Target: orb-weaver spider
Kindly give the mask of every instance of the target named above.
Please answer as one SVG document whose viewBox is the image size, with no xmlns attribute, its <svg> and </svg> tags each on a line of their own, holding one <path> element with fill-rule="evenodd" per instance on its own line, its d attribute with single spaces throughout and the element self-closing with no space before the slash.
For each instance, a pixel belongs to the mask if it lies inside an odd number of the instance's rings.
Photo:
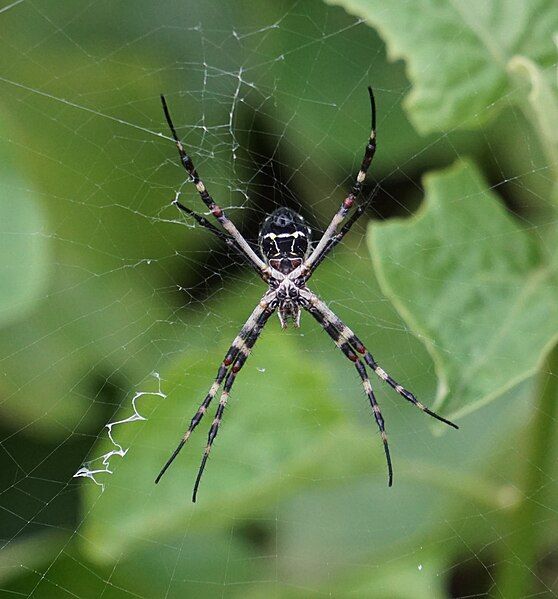
<svg viewBox="0 0 558 599">
<path fill-rule="evenodd" d="M 404 388 L 382 369 L 353 331 L 338 318 L 317 295 L 307 287 L 307 283 L 320 263 L 343 238 L 369 205 L 372 197 L 357 206 L 348 218 L 350 212 L 361 189 L 376 149 L 376 115 L 374 95 L 369 86 L 371 109 L 371 131 L 359 172 L 350 192 L 343 202 L 315 247 L 311 247 L 311 231 L 301 216 L 289 208 L 278 208 L 264 220 L 259 236 L 260 256 L 252 248 L 233 223 L 211 197 L 177 135 L 165 99 L 161 96 L 164 113 L 179 152 L 180 159 L 204 203 L 221 226 L 222 230 L 175 199 L 173 203 L 181 210 L 224 241 L 244 258 L 269 287 L 229 348 L 213 383 L 177 447 L 156 478 L 157 484 L 203 417 L 222 384 L 223 388 L 194 487 L 192 500 L 195 502 L 200 481 L 214 440 L 217 434 L 233 383 L 269 318 L 276 310 L 282 327 L 286 327 L 290 319 L 297 328 L 300 323 L 301 307 L 313 316 L 347 358 L 354 363 L 369 401 L 383 441 L 388 471 L 388 485 L 392 485 L 393 473 L 384 421 L 367 373 L 365 365 L 372 369 L 378 377 L 389 384 L 397 393 L 429 415 L 457 429 L 457 425 L 435 413 L 418 401 L 413 394 Z"/>
</svg>

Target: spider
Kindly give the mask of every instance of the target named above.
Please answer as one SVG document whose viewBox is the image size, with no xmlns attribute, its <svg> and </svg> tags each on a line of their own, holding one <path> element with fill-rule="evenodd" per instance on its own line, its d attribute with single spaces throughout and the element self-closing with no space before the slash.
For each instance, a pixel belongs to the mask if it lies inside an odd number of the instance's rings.
<svg viewBox="0 0 558 599">
<path fill-rule="evenodd" d="M 296 328 L 300 326 L 301 309 L 305 310 L 318 322 L 349 361 L 354 364 L 368 399 L 382 439 L 388 469 L 388 487 L 393 485 L 393 471 L 384 421 L 365 367 L 366 365 L 401 396 L 427 414 L 457 429 L 457 425 L 440 416 L 418 401 L 415 396 L 396 381 L 379 365 L 358 337 L 306 284 L 323 260 L 344 237 L 370 204 L 373 194 L 349 214 L 361 189 L 376 149 L 376 108 L 372 88 L 368 87 L 371 109 L 371 133 L 365 149 L 360 169 L 350 192 L 344 200 L 320 239 L 314 247 L 311 243 L 311 230 L 299 214 L 287 207 L 280 207 L 265 218 L 259 233 L 259 253 L 255 251 L 212 197 L 197 172 L 191 159 L 177 135 L 165 98 L 161 96 L 164 114 L 177 147 L 180 159 L 202 200 L 222 228 L 216 227 L 204 217 L 180 203 L 177 196 L 173 202 L 178 208 L 222 240 L 242 256 L 268 286 L 266 291 L 231 345 L 219 368 L 215 379 L 176 448 L 156 478 L 155 483 L 159 482 L 209 408 L 222 384 L 223 388 L 193 489 L 192 502 L 196 501 L 199 485 L 234 382 L 271 315 L 276 311 L 282 328 L 286 328 L 290 320 Z"/>
</svg>

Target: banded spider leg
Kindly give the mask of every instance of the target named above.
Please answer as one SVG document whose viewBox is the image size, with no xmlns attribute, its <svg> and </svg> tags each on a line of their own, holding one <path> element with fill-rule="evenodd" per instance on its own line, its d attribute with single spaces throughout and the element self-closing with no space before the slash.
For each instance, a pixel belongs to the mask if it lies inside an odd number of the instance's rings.
<svg viewBox="0 0 558 599">
<path fill-rule="evenodd" d="M 371 107 L 371 131 L 369 139 L 366 145 L 363 160 L 355 181 L 349 194 L 343 201 L 315 248 L 300 268 L 302 276 L 307 280 L 318 265 L 349 230 L 354 223 L 363 213 L 371 198 L 360 207 L 359 206 L 342 231 L 342 235 L 337 233 L 339 227 L 346 218 L 350 210 L 353 206 L 356 198 L 360 192 L 367 173 L 376 151 L 376 112 L 374 95 L 371 87 L 368 87 Z"/>
<path fill-rule="evenodd" d="M 219 368 L 215 379 L 203 401 L 194 415 L 188 427 L 176 448 L 162 468 L 155 480 L 157 484 L 179 453 L 203 417 L 224 381 L 223 390 L 214 421 L 211 426 L 201 465 L 197 476 L 193 494 L 193 501 L 195 502 L 198 488 L 212 444 L 216 436 L 229 395 L 236 376 L 244 364 L 266 323 L 275 310 L 275 291 L 266 293 L 233 341 L 222 363 Z"/>
<path fill-rule="evenodd" d="M 440 416 L 418 401 L 415 396 L 396 381 L 377 363 L 364 345 L 351 329 L 317 296 L 307 288 L 300 292 L 304 302 L 303 306 L 318 322 L 348 359 L 354 362 L 373 410 L 375 418 L 379 428 L 384 446 L 388 468 L 388 485 L 392 485 L 393 478 L 391 461 L 384 421 L 372 390 L 371 385 L 361 360 L 360 355 L 364 361 L 376 374 L 382 380 L 388 383 L 396 392 L 425 413 L 438 420 L 456 429 L 460 428 L 456 424 Z"/>
<path fill-rule="evenodd" d="M 165 98 L 161 94 L 161 100 L 165 116 L 177 148 L 181 161 L 182 165 L 187 172 L 196 188 L 200 197 L 211 213 L 235 242 L 240 250 L 244 253 L 253 265 L 261 272 L 265 274 L 269 272 L 270 268 L 254 251 L 242 235 L 234 224 L 226 215 L 219 205 L 218 206 L 209 193 L 204 183 L 199 176 L 191 158 L 186 152 L 184 147 L 177 135 Z M 176 205 L 180 207 L 177 201 L 175 200 Z"/>
</svg>

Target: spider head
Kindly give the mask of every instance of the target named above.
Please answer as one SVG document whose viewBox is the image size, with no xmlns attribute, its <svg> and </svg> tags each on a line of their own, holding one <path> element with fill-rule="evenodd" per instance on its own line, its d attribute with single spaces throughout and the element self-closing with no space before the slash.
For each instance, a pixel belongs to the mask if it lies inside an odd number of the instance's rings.
<svg viewBox="0 0 558 599">
<path fill-rule="evenodd" d="M 302 264 L 309 250 L 311 231 L 302 216 L 289 208 L 281 207 L 272 212 L 264 221 L 259 234 L 259 246 L 263 257 L 270 266 L 286 275 Z"/>
</svg>

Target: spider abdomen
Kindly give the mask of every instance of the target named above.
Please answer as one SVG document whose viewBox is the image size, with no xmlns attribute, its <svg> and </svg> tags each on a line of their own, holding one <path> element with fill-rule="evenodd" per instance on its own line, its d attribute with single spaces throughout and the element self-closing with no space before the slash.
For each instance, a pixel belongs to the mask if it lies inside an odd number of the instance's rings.
<svg viewBox="0 0 558 599">
<path fill-rule="evenodd" d="M 283 207 L 277 209 L 265 219 L 259 234 L 259 244 L 262 255 L 268 264 L 273 268 L 286 275 L 301 265 L 308 254 L 311 230 L 306 224 L 302 216 L 289 208 Z"/>
</svg>

